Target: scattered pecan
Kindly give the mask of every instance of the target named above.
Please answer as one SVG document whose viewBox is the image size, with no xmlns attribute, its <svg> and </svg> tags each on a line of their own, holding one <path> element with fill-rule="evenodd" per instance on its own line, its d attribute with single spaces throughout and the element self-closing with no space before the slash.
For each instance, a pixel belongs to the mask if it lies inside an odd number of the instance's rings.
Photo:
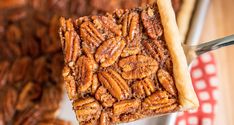
<svg viewBox="0 0 234 125">
<path fill-rule="evenodd" d="M 147 78 L 144 79 L 140 81 L 135 82 L 132 86 L 133 91 L 133 95 L 134 97 L 143 99 L 144 98 L 147 96 L 149 96 L 156 91 L 156 88 L 154 83 L 151 79 Z"/>
<path fill-rule="evenodd" d="M 36 82 L 40 83 L 48 81 L 49 77 L 49 73 L 47 72 L 48 68 L 47 61 L 45 57 L 41 57 L 39 58 L 38 58 L 35 60 L 33 65 L 34 65 L 33 77 L 35 81 L 38 81 Z"/>
<path fill-rule="evenodd" d="M 123 78 L 128 79 L 138 79 L 143 78 L 152 74 L 156 72 L 158 68 L 158 64 L 153 58 L 142 55 L 135 55 L 131 56 L 124 58 L 119 61 L 119 65 L 122 69 L 123 70 L 122 75 Z"/>
<path fill-rule="evenodd" d="M 0 110 L 2 110 L 3 116 L 5 122 L 10 122 L 8 121 L 12 120 L 13 117 L 16 111 L 15 106 L 16 106 L 17 98 L 17 93 L 16 89 L 15 89 L 11 87 L 5 87 L 4 90 L 3 97 L 1 97 L 0 104 L 2 109 L 1 108 Z"/>
<path fill-rule="evenodd" d="M 10 63 L 7 61 L 1 61 L 0 64 L 0 89 L 7 83 L 7 79 L 8 73 L 10 67 Z"/>
<path fill-rule="evenodd" d="M 56 86 L 56 87 L 49 86 L 49 87 L 44 88 L 43 91 L 41 99 L 41 103 L 40 101 L 41 105 L 39 106 L 45 110 L 50 111 L 54 111 L 58 109 L 60 105 L 60 101 L 62 98 L 62 89 Z"/>
<path fill-rule="evenodd" d="M 151 8 L 147 8 L 149 9 L 145 10 L 141 13 L 141 17 L 145 30 L 146 28 L 147 34 L 148 36 L 153 39 L 157 39 L 159 37 L 163 34 L 163 30 L 162 25 L 160 20 L 160 16 L 158 12 Z"/>
<path fill-rule="evenodd" d="M 51 71 L 52 71 L 51 77 L 53 78 L 51 79 L 57 83 L 61 83 L 62 81 L 62 76 L 61 78 L 63 63 L 63 57 L 62 55 L 58 53 L 59 54 L 55 54 L 52 58 L 52 60 L 50 66 L 49 66 Z"/>
<path fill-rule="evenodd" d="M 22 33 L 20 29 L 17 25 L 10 25 L 6 33 L 6 35 L 7 41 L 12 42 L 19 42 L 19 41 L 22 37 Z"/>
<path fill-rule="evenodd" d="M 104 107 L 111 107 L 116 100 L 107 92 L 107 89 L 102 86 L 100 86 L 97 90 L 95 96 L 96 99 L 101 102 Z"/>
<path fill-rule="evenodd" d="M 41 110 L 40 110 L 39 106 L 32 106 L 34 107 L 29 107 L 23 111 L 19 112 L 16 116 L 16 117 L 13 122 L 13 125 L 37 125 L 38 121 L 43 118 L 42 115 L 43 115 L 43 111 Z"/>
<path fill-rule="evenodd" d="M 91 59 L 90 58 L 85 56 L 81 56 L 78 60 L 75 67 L 76 67 L 75 72 L 75 74 L 77 77 L 78 90 L 79 92 L 83 92 L 87 91 L 88 88 L 92 85 L 93 69 L 93 63 Z"/>
<path fill-rule="evenodd" d="M 30 82 L 26 84 L 21 91 L 19 95 L 18 100 L 16 105 L 16 109 L 20 111 L 24 110 L 24 109 L 30 105 L 32 105 L 33 101 L 32 103 L 32 99 L 35 99 L 36 98 L 35 95 L 34 96 L 33 94 L 33 91 L 35 91 L 34 89 L 35 87 L 34 83 Z M 36 91 L 37 93 L 35 93 L 34 94 L 36 94 L 36 96 L 40 95 L 40 93 L 39 93 Z"/>
<path fill-rule="evenodd" d="M 31 76 L 27 73 L 30 73 L 31 64 L 32 62 L 30 58 L 28 57 L 24 57 L 22 58 L 16 59 L 16 60 L 13 64 L 9 72 L 8 79 L 11 83 L 17 82 L 24 79 L 24 80 L 28 79 L 27 77 Z"/>
<path fill-rule="evenodd" d="M 100 72 L 98 73 L 98 77 L 100 81 L 102 84 L 103 85 L 107 88 L 111 95 L 115 97 L 115 98 L 119 100 L 123 100 L 129 98 L 131 95 L 131 90 L 127 83 L 126 82 L 118 73 L 111 69 L 108 69 L 110 70 Z"/>
<path fill-rule="evenodd" d="M 80 26 L 80 34 L 82 41 L 83 39 L 82 45 L 82 49 L 87 53 L 94 53 L 97 47 L 105 40 L 104 38 L 94 26 L 91 22 L 88 21 L 83 23 Z"/>
<path fill-rule="evenodd" d="M 95 58 L 97 62 L 100 62 L 102 67 L 107 67 L 115 63 L 115 62 L 119 57 L 122 51 L 125 46 L 126 43 L 125 42 L 121 37 L 114 37 L 116 38 L 112 38 L 104 42 L 97 50 L 96 55 L 95 53 Z"/>
<path fill-rule="evenodd" d="M 165 89 L 167 91 L 171 94 L 175 96 L 177 95 L 177 91 L 173 78 L 167 71 L 163 69 L 159 69 L 157 73 L 157 75 L 158 79 L 161 84 Z"/>
<path fill-rule="evenodd" d="M 76 115 L 80 122 L 92 120 L 91 119 L 97 120 L 100 116 L 102 107 L 101 106 L 95 99 L 90 97 L 91 98 L 86 98 L 82 100 L 77 100 L 73 102 L 73 108 L 75 111 Z"/>
<path fill-rule="evenodd" d="M 25 39 L 23 43 L 21 43 L 21 50 L 23 55 L 29 55 L 33 57 L 37 57 L 39 55 L 40 51 L 39 45 L 37 41 L 32 37 L 29 37 L 25 38 Z"/>
<path fill-rule="evenodd" d="M 116 102 L 113 106 L 113 111 L 114 115 L 119 115 L 128 113 L 135 112 L 141 105 L 141 100 L 137 99 L 133 99 L 131 100 L 125 100 L 118 102 Z"/>
<path fill-rule="evenodd" d="M 60 22 L 62 27 L 61 29 L 64 34 L 64 38 L 62 33 L 61 35 L 60 33 L 61 38 L 62 46 L 65 56 L 65 61 L 66 63 L 73 62 L 75 63 L 78 58 L 79 57 L 81 53 L 80 42 L 80 38 L 76 32 L 75 30 L 71 19 L 67 20 L 63 19 L 65 18 L 60 18 Z"/>
</svg>

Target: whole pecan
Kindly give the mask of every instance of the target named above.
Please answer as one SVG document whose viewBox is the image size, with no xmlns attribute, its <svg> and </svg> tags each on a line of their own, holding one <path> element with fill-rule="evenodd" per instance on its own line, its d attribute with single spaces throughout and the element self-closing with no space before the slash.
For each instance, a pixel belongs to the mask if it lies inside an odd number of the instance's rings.
<svg viewBox="0 0 234 125">
<path fill-rule="evenodd" d="M 123 70 L 122 75 L 123 78 L 128 79 L 140 79 L 150 75 L 156 72 L 158 68 L 158 63 L 152 58 L 147 56 L 141 55 L 135 55 L 131 56 L 124 58 L 119 61 L 119 65 L 122 69 Z"/>
</svg>

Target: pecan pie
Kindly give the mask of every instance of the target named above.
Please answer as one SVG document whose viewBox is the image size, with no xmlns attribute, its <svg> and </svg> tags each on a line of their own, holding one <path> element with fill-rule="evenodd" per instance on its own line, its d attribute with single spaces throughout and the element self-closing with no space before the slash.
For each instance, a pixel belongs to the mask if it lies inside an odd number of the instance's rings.
<svg viewBox="0 0 234 125">
<path fill-rule="evenodd" d="M 184 53 L 180 43 L 180 37 L 170 0 L 158 0 L 155 4 L 141 8 L 128 9 L 126 10 L 118 9 L 111 14 L 107 13 L 105 16 L 87 16 L 76 19 L 66 19 L 62 17 L 60 20 L 60 35 L 65 64 L 63 71 L 63 75 L 67 92 L 69 97 L 72 102 L 75 114 L 81 125 L 92 124 L 113 124 L 132 121 L 146 117 L 153 116 L 157 116 L 172 112 L 181 111 L 197 108 L 199 104 L 195 93 L 192 86 Z"/>
</svg>

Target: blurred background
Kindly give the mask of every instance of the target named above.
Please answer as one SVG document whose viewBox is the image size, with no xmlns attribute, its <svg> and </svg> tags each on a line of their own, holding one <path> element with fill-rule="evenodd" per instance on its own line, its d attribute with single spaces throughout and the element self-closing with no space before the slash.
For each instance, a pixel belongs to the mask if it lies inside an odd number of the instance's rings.
<svg viewBox="0 0 234 125">
<path fill-rule="evenodd" d="M 234 101 L 234 67 L 234 55 L 233 57 L 234 51 L 234 46 L 224 48 L 220 49 L 213 52 L 214 54 L 217 66 L 217 71 L 219 80 L 218 85 L 219 95 L 219 99 L 217 103 L 217 111 L 215 117 L 215 125 L 234 125 L 234 105 L 233 107 Z M 223 37 L 229 35 L 234 34 L 234 9 L 233 4 L 234 6 L 234 1 L 232 0 L 211 0 L 207 14 L 205 20 L 203 29 L 200 40 L 201 42 L 205 42 L 211 40 Z"/>
</svg>

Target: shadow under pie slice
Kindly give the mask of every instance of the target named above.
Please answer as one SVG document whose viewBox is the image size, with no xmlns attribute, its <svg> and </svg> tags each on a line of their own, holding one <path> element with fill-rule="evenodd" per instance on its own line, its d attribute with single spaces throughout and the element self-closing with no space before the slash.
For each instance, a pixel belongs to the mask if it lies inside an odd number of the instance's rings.
<svg viewBox="0 0 234 125">
<path fill-rule="evenodd" d="M 68 95 L 73 104 L 73 109 L 80 124 L 115 124 L 123 122 L 128 122 L 151 116 L 159 116 L 169 113 L 197 108 L 199 105 L 198 100 L 192 86 L 185 56 L 180 43 L 181 38 L 176 23 L 175 15 L 170 0 L 158 0 L 155 4 L 137 8 L 124 10 L 118 9 L 111 14 L 107 13 L 106 15 L 81 17 L 77 19 L 70 19 L 60 18 L 60 35 L 65 64 L 63 71 L 63 75 Z M 138 50 L 133 52 L 132 50 Z"/>
</svg>

